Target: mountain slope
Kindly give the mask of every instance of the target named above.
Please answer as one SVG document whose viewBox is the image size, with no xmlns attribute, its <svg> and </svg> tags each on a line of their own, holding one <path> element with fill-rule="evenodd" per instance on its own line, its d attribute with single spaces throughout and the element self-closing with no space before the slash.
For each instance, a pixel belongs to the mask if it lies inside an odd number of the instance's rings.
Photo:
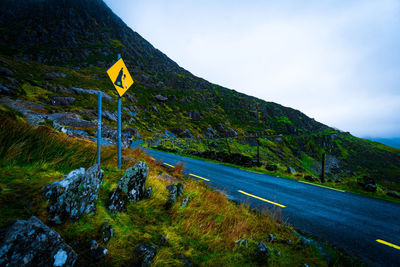
<svg viewBox="0 0 400 267">
<path fill-rule="evenodd" d="M 104 130 L 102 135 L 111 143 L 115 142 L 116 110 L 117 94 L 105 72 L 116 61 L 117 53 L 121 54 L 136 82 L 123 98 L 123 123 L 125 136 L 167 138 L 208 138 L 244 136 L 271 136 L 282 135 L 289 136 L 284 142 L 271 140 L 263 142 L 268 146 L 267 156 L 261 164 L 278 163 L 285 167 L 293 166 L 305 174 L 318 174 L 309 167 L 319 163 L 322 152 L 329 153 L 328 158 L 338 163 L 338 172 L 332 178 L 353 176 L 372 178 L 396 190 L 400 190 L 400 151 L 360 139 L 333 129 L 308 117 L 299 111 L 259 99 L 213 84 L 193 75 L 182 68 L 132 30 L 100 0 L 2 0 L 0 4 L 1 11 L 0 18 L 0 92 L 4 97 L 0 99 L 1 104 L 22 112 L 31 124 L 45 124 L 70 134 L 91 138 L 95 135 L 97 114 L 97 89 L 106 93 L 103 103 Z M 128 145 L 128 138 L 123 141 Z M 187 147 L 193 143 L 189 141 Z"/>
<path fill-rule="evenodd" d="M 151 45 L 138 34 L 130 29 L 101 1 L 96 0 L 42 1 L 25 0 L 21 1 L 6 1 L 1 2 L 0 9 L 5 10 L 0 17 L 2 54 L 46 64 L 78 68 L 93 66 L 108 68 L 115 60 L 120 52 L 137 83 L 129 92 L 134 95 L 138 95 L 139 103 L 146 110 L 154 108 L 148 104 L 157 93 L 161 93 L 168 98 L 168 106 L 172 109 L 172 113 L 180 113 L 184 118 L 175 118 L 183 124 L 196 122 L 195 133 L 200 134 L 206 133 L 209 127 L 223 135 L 227 130 L 217 126 L 221 122 L 233 128 L 238 132 L 262 132 L 266 127 L 278 133 L 313 132 L 328 128 L 293 109 L 283 107 L 277 104 L 263 101 L 210 83 L 189 73 Z M 147 90 L 147 99 L 141 98 L 140 94 L 142 90 Z M 168 128 L 171 122 L 166 125 L 161 125 L 156 128 Z M 110 90 L 112 86 L 104 86 L 101 90 Z M 174 128 L 182 128 L 179 124 Z M 244 126 L 243 121 L 248 122 Z"/>
</svg>

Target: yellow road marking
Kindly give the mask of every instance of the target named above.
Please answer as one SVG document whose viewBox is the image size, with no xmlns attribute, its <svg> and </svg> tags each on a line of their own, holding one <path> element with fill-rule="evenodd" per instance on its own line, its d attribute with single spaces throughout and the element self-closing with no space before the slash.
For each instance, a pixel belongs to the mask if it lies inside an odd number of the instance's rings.
<svg viewBox="0 0 400 267">
<path fill-rule="evenodd" d="M 377 239 L 376 241 L 383 244 L 394 248 L 400 250 L 400 246 L 395 245 L 393 244 L 380 239 Z"/>
<path fill-rule="evenodd" d="M 321 185 L 316 184 L 303 181 L 299 181 L 299 182 L 308 184 L 321 187 L 333 190 L 342 192 L 346 192 L 347 191 L 342 190 L 329 187 Z"/>
<path fill-rule="evenodd" d="M 165 163 L 162 163 L 165 165 L 172 168 L 175 168 L 175 166 Z"/>
<path fill-rule="evenodd" d="M 243 194 L 247 195 L 260 200 L 267 202 L 271 204 L 276 205 L 280 207 L 284 208 L 287 206 L 281 205 L 281 204 L 270 201 L 257 196 L 247 193 L 241 190 L 239 190 L 237 191 Z"/>
<path fill-rule="evenodd" d="M 198 176 L 193 174 L 189 174 L 190 176 L 194 176 L 195 177 L 206 181 L 210 181 L 211 180 Z"/>
</svg>

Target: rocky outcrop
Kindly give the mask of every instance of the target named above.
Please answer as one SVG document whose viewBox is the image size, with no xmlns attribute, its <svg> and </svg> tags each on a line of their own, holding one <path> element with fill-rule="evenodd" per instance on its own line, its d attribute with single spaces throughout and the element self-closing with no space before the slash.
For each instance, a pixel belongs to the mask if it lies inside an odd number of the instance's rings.
<svg viewBox="0 0 400 267">
<path fill-rule="evenodd" d="M 375 192 L 377 188 L 375 180 L 367 176 L 363 176 L 365 177 L 360 178 L 357 180 L 358 184 L 362 186 L 365 191 L 371 192 Z"/>
<path fill-rule="evenodd" d="M 135 254 L 137 258 L 136 266 L 139 266 L 144 267 L 148 266 L 152 263 L 151 262 L 155 256 L 157 251 L 156 247 L 146 244 L 139 244 L 135 251 Z"/>
<path fill-rule="evenodd" d="M 140 201 L 148 196 L 148 192 L 145 188 L 145 184 L 148 173 L 148 167 L 146 163 L 142 162 L 139 162 L 133 166 L 127 169 L 124 175 L 120 180 L 115 191 L 113 191 L 106 205 L 108 209 L 112 212 L 121 212 L 125 210 L 127 205 L 129 201 L 134 202 Z"/>
<path fill-rule="evenodd" d="M 104 223 L 103 223 L 100 229 L 100 239 L 105 243 L 107 243 L 114 235 L 114 230 L 111 224 L 107 221 Z"/>
<path fill-rule="evenodd" d="M 77 260 L 77 255 L 69 245 L 65 243 L 59 234 L 47 226 L 40 220 L 34 216 L 27 220 L 18 220 L 6 227 L 0 229 L 0 266 L 74 266 Z"/>
<path fill-rule="evenodd" d="M 90 253 L 89 251 L 90 257 L 92 262 L 96 262 L 102 259 L 107 254 L 108 250 L 104 248 L 99 246 L 96 240 L 92 240 L 90 248 Z"/>
<path fill-rule="evenodd" d="M 44 78 L 46 79 L 44 80 L 53 80 L 59 78 L 65 78 L 68 76 L 64 73 L 57 73 L 51 72 L 53 73 L 46 73 Z"/>
<path fill-rule="evenodd" d="M 269 256 L 269 250 L 265 243 L 264 244 L 261 240 L 260 242 L 258 242 L 257 248 L 255 252 L 255 255 L 258 261 L 265 261 Z"/>
<path fill-rule="evenodd" d="M 95 211 L 95 207 L 98 196 L 98 191 L 103 180 L 104 173 L 97 164 L 85 171 L 84 167 L 70 172 L 64 180 L 56 181 L 44 187 L 44 193 L 46 200 L 50 201 L 49 210 L 49 221 L 59 224 L 63 222 L 65 219 L 78 220 L 83 214 L 87 214 Z"/>
<path fill-rule="evenodd" d="M 183 194 L 183 187 L 184 187 L 182 183 L 177 183 L 169 185 L 166 187 L 169 192 L 169 194 L 165 207 L 167 210 L 171 208 L 172 207 L 174 203 L 176 203 L 178 197 L 182 194 Z"/>
<path fill-rule="evenodd" d="M 181 203 L 181 206 L 182 208 L 187 206 L 187 205 L 189 201 L 189 196 L 185 198 L 184 198 Z"/>
<path fill-rule="evenodd" d="M 52 105 L 57 106 L 67 106 L 71 105 L 75 102 L 75 98 L 73 97 L 51 97 L 50 101 Z"/>
<path fill-rule="evenodd" d="M 14 75 L 12 71 L 7 68 L 3 67 L 0 67 L 0 75 L 8 76 L 12 76 Z"/>
<path fill-rule="evenodd" d="M 168 100 L 168 98 L 160 94 L 156 94 L 158 95 L 154 96 L 154 99 L 159 102 L 164 102 Z"/>
</svg>

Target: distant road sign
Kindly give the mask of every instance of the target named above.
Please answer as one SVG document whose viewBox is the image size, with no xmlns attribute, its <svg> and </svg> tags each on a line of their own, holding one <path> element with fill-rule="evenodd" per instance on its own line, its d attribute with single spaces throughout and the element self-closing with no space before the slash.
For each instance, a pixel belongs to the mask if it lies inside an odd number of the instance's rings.
<svg viewBox="0 0 400 267">
<path fill-rule="evenodd" d="M 128 90 L 133 83 L 134 83 L 132 78 L 126 67 L 125 63 L 123 61 L 121 57 L 114 65 L 107 70 L 107 74 L 108 74 L 116 89 L 120 97 L 122 97 L 124 93 Z"/>
</svg>

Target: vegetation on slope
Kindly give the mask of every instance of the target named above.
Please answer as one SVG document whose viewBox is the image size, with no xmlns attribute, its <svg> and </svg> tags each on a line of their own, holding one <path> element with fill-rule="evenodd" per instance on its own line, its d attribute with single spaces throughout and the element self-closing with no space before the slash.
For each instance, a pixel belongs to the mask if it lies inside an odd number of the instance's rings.
<svg viewBox="0 0 400 267">
<path fill-rule="evenodd" d="M 95 265 L 125 266 L 135 261 L 134 248 L 142 241 L 160 248 L 153 262 L 154 266 L 173 265 L 185 265 L 176 257 L 181 253 L 194 264 L 207 266 L 220 264 L 234 266 L 269 264 L 273 266 L 302 265 L 325 266 L 327 262 L 318 245 L 305 243 L 293 229 L 282 222 L 268 210 L 260 214 L 243 205 L 238 205 L 228 200 L 224 195 L 209 188 L 202 182 L 187 179 L 177 170 L 164 169 L 141 150 L 123 150 L 124 156 L 146 161 L 150 168 L 147 185 L 153 188 L 152 198 L 129 204 L 126 212 L 115 214 L 109 213 L 104 206 L 107 198 L 124 171 L 116 168 L 115 147 L 103 147 L 102 167 L 105 171 L 105 178 L 100 190 L 95 213 L 87 215 L 76 222 L 69 222 L 53 227 L 78 253 L 80 262 L 85 265 L 91 265 L 89 254 L 90 241 L 98 238 L 100 227 L 107 219 L 114 228 L 115 236 L 106 244 L 101 244 L 109 251 L 105 258 Z M 79 167 L 88 167 L 94 164 L 96 148 L 94 143 L 56 132 L 45 126 L 34 128 L 28 125 L 16 114 L 9 111 L 2 111 L 0 118 L 0 178 L 0 227 L 5 225 L 16 219 L 26 219 L 33 215 L 46 222 L 47 214 L 47 204 L 44 200 L 41 190 L 43 186 L 61 178 L 61 175 Z M 182 208 L 177 203 L 167 212 L 164 207 L 168 193 L 165 187 L 169 183 L 158 175 L 167 173 L 182 181 L 185 187 L 183 197 L 190 196 L 188 207 Z M 348 265 L 356 263 L 342 253 L 323 245 L 323 253 L 329 253 L 330 264 L 339 265 Z M 270 256 L 267 262 L 257 262 L 254 253 L 258 241 L 264 241 L 270 249 Z M 244 238 L 248 239 L 248 245 L 240 246 L 235 245 L 235 241 Z M 159 247 L 160 235 L 165 235 L 167 242 L 166 246 Z M 275 238 L 274 242 L 268 242 L 268 234 L 273 234 Z M 133 161 L 124 161 L 123 169 L 131 165 Z"/>
</svg>

